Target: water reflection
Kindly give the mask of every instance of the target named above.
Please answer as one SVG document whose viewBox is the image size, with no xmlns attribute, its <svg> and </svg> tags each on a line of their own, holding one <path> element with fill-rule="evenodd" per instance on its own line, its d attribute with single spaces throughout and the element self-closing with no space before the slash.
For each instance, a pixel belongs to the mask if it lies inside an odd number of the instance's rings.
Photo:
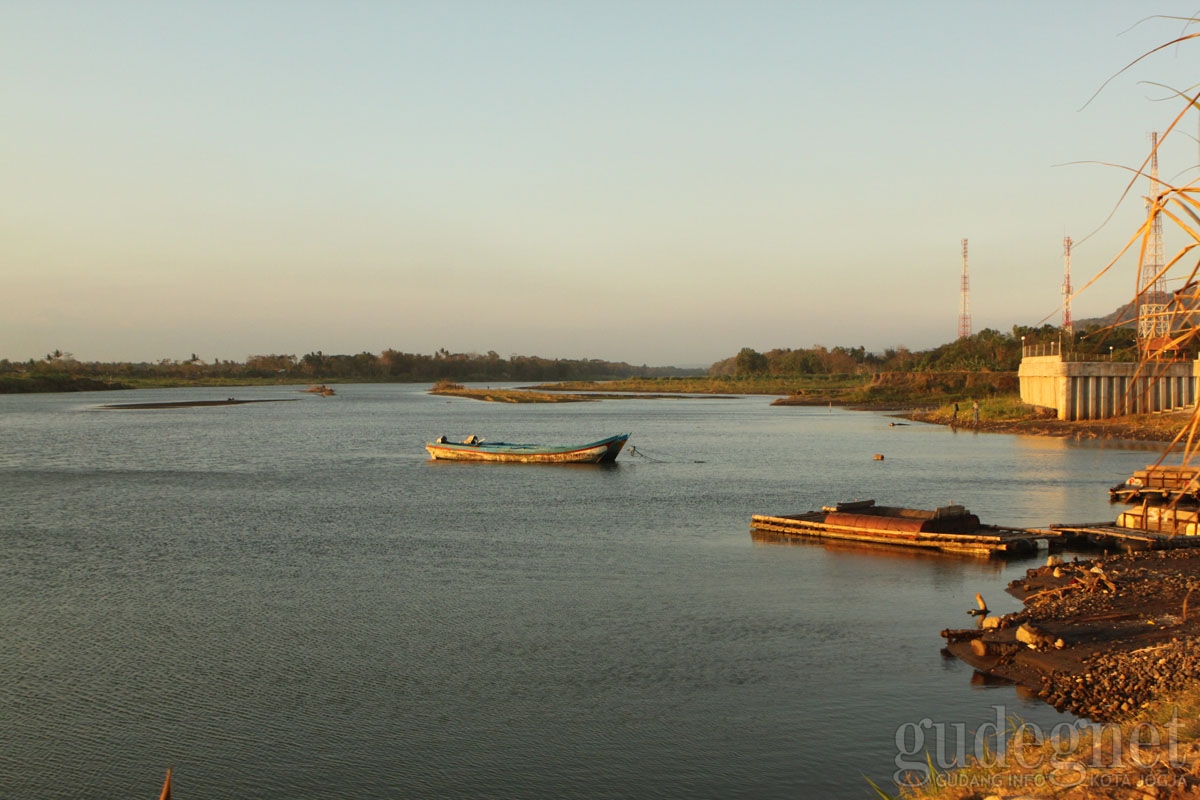
<svg viewBox="0 0 1200 800">
<path fill-rule="evenodd" d="M 962 553 L 934 552 L 924 549 L 866 542 L 852 542 L 828 539 L 798 537 L 755 529 L 751 529 L 750 536 L 755 545 L 778 546 L 818 547 L 828 552 L 830 558 L 875 558 L 900 562 L 907 561 L 918 561 L 930 563 L 945 561 L 970 563 L 983 573 L 1002 574 L 1005 569 L 1004 559 L 986 558 Z"/>
</svg>

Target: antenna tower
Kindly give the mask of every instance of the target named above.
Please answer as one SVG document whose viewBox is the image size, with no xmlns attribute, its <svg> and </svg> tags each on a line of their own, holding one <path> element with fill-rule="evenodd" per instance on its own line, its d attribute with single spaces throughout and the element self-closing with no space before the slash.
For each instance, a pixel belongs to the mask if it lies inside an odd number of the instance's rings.
<svg viewBox="0 0 1200 800">
<path fill-rule="evenodd" d="M 1071 299 L 1072 295 L 1071 278 L 1071 253 L 1072 239 L 1067 235 L 1064 239 L 1064 256 L 1065 272 L 1064 281 L 1062 286 L 1063 306 L 1062 329 L 1069 335 L 1073 335 L 1073 322 L 1071 314 Z"/>
<path fill-rule="evenodd" d="M 1163 266 L 1163 237 L 1162 220 L 1158 208 L 1158 200 L 1161 190 L 1157 149 L 1158 145 L 1158 133 L 1153 131 L 1150 135 L 1152 150 L 1151 159 L 1150 192 L 1146 200 L 1147 214 L 1152 217 L 1150 239 L 1141 269 L 1138 286 L 1138 336 L 1142 343 L 1143 352 L 1149 351 L 1151 339 L 1168 335 L 1169 324 L 1166 314 L 1166 298 L 1165 280 L 1161 273 Z"/>
<path fill-rule="evenodd" d="M 960 310 L 958 329 L 958 338 L 970 337 L 972 333 L 971 317 L 969 307 L 968 247 L 968 239 L 964 238 L 961 242 L 962 248 L 962 268 Z"/>
</svg>

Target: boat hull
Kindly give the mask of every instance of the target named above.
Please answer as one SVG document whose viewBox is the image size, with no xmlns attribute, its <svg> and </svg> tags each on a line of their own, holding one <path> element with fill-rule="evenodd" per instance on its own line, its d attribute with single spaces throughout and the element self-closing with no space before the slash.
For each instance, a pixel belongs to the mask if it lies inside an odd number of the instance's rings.
<svg viewBox="0 0 1200 800">
<path fill-rule="evenodd" d="M 630 435 L 623 434 L 584 445 L 572 446 L 550 446 L 534 444 L 514 444 L 498 442 L 494 443 L 467 444 L 444 442 L 426 443 L 426 449 L 435 460 L 498 462 L 503 463 L 604 463 L 614 461 Z"/>
</svg>

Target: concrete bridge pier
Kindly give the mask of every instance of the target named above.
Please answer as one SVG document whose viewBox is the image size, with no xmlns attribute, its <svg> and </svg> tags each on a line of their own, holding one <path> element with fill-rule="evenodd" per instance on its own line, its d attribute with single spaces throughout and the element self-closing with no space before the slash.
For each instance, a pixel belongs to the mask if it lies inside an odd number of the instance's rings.
<svg viewBox="0 0 1200 800">
<path fill-rule="evenodd" d="M 1126 362 L 1069 360 L 1056 353 L 1049 355 L 1030 355 L 1031 346 L 1022 359 L 1019 372 L 1021 398 L 1024 403 L 1055 409 L 1060 420 L 1104 419 L 1122 415 L 1176 410 L 1193 406 L 1197 397 L 1197 382 L 1200 377 L 1200 361 L 1150 362 L 1142 364 Z"/>
</svg>

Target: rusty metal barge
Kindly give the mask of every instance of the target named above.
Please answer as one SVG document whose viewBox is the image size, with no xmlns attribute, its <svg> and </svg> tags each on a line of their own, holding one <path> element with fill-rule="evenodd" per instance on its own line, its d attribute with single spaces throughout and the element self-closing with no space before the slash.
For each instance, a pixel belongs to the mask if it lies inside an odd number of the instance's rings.
<svg viewBox="0 0 1200 800">
<path fill-rule="evenodd" d="M 834 540 L 880 544 L 981 557 L 1030 554 L 1050 546 L 1047 537 L 1025 529 L 999 527 L 980 523 L 979 518 L 958 504 L 927 510 L 875 505 L 874 499 L 826 506 L 820 510 L 781 516 L 753 515 L 751 529 L 789 537 Z"/>
</svg>

